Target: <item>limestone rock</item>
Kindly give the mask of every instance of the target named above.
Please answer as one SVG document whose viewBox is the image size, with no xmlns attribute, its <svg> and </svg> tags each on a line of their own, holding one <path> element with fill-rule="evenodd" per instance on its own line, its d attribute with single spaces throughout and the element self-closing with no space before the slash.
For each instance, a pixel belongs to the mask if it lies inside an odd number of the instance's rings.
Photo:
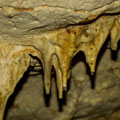
<svg viewBox="0 0 120 120">
<path fill-rule="evenodd" d="M 2 120 L 4 112 L 5 106 L 9 97 L 13 92 L 18 82 L 30 65 L 34 63 L 34 60 L 37 60 L 37 64 L 39 64 L 39 69 L 43 68 L 44 72 L 44 85 L 46 94 L 49 94 L 51 90 L 51 77 L 52 67 L 54 67 L 56 74 L 56 82 L 59 95 L 59 99 L 63 97 L 63 90 L 67 90 L 67 82 L 70 76 L 70 67 L 71 61 L 76 54 L 80 51 L 84 52 L 86 59 L 91 71 L 91 74 L 94 74 L 96 66 L 96 60 L 101 48 L 105 42 L 108 36 L 111 35 L 111 49 L 116 50 L 117 48 L 117 44 L 120 38 L 120 13 L 119 15 L 120 7 L 120 0 L 104 0 L 100 1 L 96 0 L 84 1 L 80 0 L 80 1 L 67 0 L 63 2 L 61 1 L 52 1 L 47 0 L 43 1 L 41 0 L 37 1 L 27 1 L 29 0 L 22 1 L 9 0 L 7 1 L 0 1 L 0 49 L 0 60 L 1 68 L 0 75 L 1 73 L 0 84 L 0 119 Z"/>
<path fill-rule="evenodd" d="M 82 22 L 89 21 L 96 18 L 97 17 L 101 14 L 112 13 L 116 13 L 120 11 L 120 0 L 67 0 L 63 1 L 57 0 L 33 0 L 35 1 L 29 0 L 11 0 L 3 1 L 1 0 L 0 3 L 0 34 L 2 33 L 13 34 L 17 35 L 18 34 L 29 34 L 33 33 L 34 34 L 38 34 L 42 31 L 52 30 L 58 28 L 65 27 L 72 24 L 78 24 Z"/>
<path fill-rule="evenodd" d="M 13 103 L 11 107 L 8 111 L 8 113 L 6 117 L 7 120 L 34 120 L 52 120 L 87 120 L 119 120 L 120 118 L 119 110 L 120 102 L 120 66 L 120 51 L 119 49 L 117 61 L 115 61 L 111 59 L 111 52 L 109 49 L 105 50 L 105 46 L 102 50 L 105 52 L 101 53 L 100 62 L 97 67 L 96 74 L 95 85 L 95 89 L 91 88 L 93 81 L 91 81 L 90 77 L 86 72 L 87 70 L 86 65 L 84 59 L 84 55 L 80 60 L 79 57 L 80 54 L 75 57 L 73 61 L 74 65 L 72 71 L 72 78 L 69 82 L 71 83 L 69 88 L 63 100 L 59 101 L 56 92 L 57 90 L 55 86 L 55 81 L 53 76 L 52 81 L 52 90 L 50 99 L 48 100 L 49 97 L 45 97 L 44 94 L 42 74 L 40 75 L 34 76 L 30 76 L 32 72 L 28 73 L 27 72 L 28 80 L 24 75 L 24 79 L 21 80 L 22 84 L 19 84 L 18 89 L 15 90 L 19 93 L 15 96 L 17 97 L 12 97 L 8 103 L 11 104 L 12 101 Z M 62 111 L 59 110 L 62 105 Z M 47 99 L 46 101 L 45 103 L 45 99 Z M 74 62 L 77 61 L 79 62 Z M 46 105 L 47 102 L 47 107 Z"/>
</svg>

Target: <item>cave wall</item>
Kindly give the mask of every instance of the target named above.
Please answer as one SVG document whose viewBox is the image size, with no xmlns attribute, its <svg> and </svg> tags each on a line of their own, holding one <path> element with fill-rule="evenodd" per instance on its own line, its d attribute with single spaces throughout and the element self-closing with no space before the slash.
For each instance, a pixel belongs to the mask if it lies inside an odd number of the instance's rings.
<svg viewBox="0 0 120 120">
<path fill-rule="evenodd" d="M 34 1 L 22 0 L 20 1 L 11 0 L 7 1 L 0 1 L 0 62 L 1 66 L 0 73 L 1 76 L 0 81 L 0 119 L 2 120 L 4 115 L 4 111 L 9 97 L 14 91 L 17 84 L 23 76 L 30 66 L 36 67 L 36 61 L 40 69 L 43 69 L 44 73 L 43 77 L 44 81 L 42 85 L 44 85 L 45 91 L 46 94 L 50 94 L 52 90 L 51 91 L 52 79 L 52 68 L 53 66 L 56 76 L 56 84 L 58 92 L 58 98 L 63 99 L 64 95 L 64 91 L 66 91 L 69 86 L 68 79 L 75 79 L 72 81 L 77 82 L 76 77 L 71 78 L 71 65 L 72 61 L 77 54 L 81 60 L 81 57 L 78 52 L 83 52 L 87 66 L 87 69 L 91 71 L 89 71 L 89 76 L 94 80 L 97 62 L 99 59 L 99 55 L 102 48 L 108 39 L 110 40 L 109 47 L 113 50 L 117 50 L 118 42 L 120 38 L 120 13 L 119 15 L 120 7 L 120 0 L 104 0 L 100 1 L 96 0 L 86 1 L 88 0 L 74 1 L 72 0 L 63 2 L 61 1 L 54 1 L 44 0 L 46 1 L 38 0 Z M 81 103 L 82 101 L 79 102 L 78 97 L 80 93 L 72 93 L 73 97 L 77 97 L 72 102 L 68 103 L 71 107 L 67 112 L 69 115 L 63 112 L 67 117 L 63 119 L 77 119 L 76 115 L 77 116 L 85 116 L 80 114 L 74 114 L 75 116 L 74 118 L 72 113 L 78 109 L 75 105 Z M 119 74 L 119 67 L 118 69 L 116 74 Z M 76 86 L 72 91 L 76 90 Z M 75 83 L 70 83 L 74 86 Z M 88 100 L 83 99 L 84 102 Z M 112 66 L 111 69 L 115 69 Z M 42 119 L 48 119 L 47 117 Z M 98 87 L 101 91 L 103 90 Z M 78 72 L 76 72 L 77 77 Z M 61 117 L 57 119 L 62 119 Z M 89 113 L 89 109 L 87 112 Z M 90 92 L 91 90 L 87 91 Z"/>
</svg>

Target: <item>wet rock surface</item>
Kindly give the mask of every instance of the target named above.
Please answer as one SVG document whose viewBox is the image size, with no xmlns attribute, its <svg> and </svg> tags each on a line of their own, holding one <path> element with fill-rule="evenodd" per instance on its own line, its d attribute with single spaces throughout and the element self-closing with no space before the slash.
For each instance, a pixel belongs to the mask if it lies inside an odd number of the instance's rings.
<svg viewBox="0 0 120 120">
<path fill-rule="evenodd" d="M 54 77 L 55 77 L 53 74 L 52 81 L 52 86 L 51 95 L 49 96 L 45 95 L 43 85 L 43 81 L 42 74 L 35 76 L 33 76 L 25 77 L 32 73 L 25 73 L 24 80 L 23 78 L 19 84 L 18 84 L 14 93 L 12 97 L 9 99 L 6 111 L 6 120 L 22 120 L 20 119 L 27 120 L 119 120 L 120 118 L 120 66 L 120 49 L 117 53 L 117 58 L 115 55 L 114 50 L 112 53 L 110 49 L 104 50 L 106 48 L 102 48 L 102 50 L 100 54 L 99 54 L 97 66 L 95 75 L 90 77 L 89 72 L 89 70 L 85 62 L 84 55 L 79 55 L 83 53 L 79 53 L 74 57 L 72 67 L 72 75 L 70 80 L 69 81 L 68 90 L 63 99 L 64 100 L 59 100 L 57 95 L 57 91 L 55 86 L 56 83 Z M 81 58 L 78 56 L 82 56 Z"/>
</svg>

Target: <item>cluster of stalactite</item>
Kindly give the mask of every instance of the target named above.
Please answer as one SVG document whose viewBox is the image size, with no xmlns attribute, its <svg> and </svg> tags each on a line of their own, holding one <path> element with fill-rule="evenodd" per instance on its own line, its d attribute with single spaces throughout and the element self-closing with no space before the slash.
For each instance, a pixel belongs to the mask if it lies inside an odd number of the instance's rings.
<svg viewBox="0 0 120 120">
<path fill-rule="evenodd" d="M 2 120 L 3 119 L 4 111 L 6 104 L 7 101 L 9 97 L 13 92 L 16 85 L 30 65 L 33 58 L 31 55 L 36 57 L 41 61 L 43 70 L 44 70 L 44 84 L 47 95 L 48 94 L 50 93 L 51 83 L 51 70 L 53 66 L 54 68 L 56 73 L 57 85 L 59 96 L 59 98 L 62 98 L 63 94 L 63 90 L 67 88 L 67 81 L 70 75 L 70 64 L 72 59 L 79 51 L 83 51 L 85 55 L 86 59 L 86 61 L 90 67 L 91 73 L 92 75 L 95 71 L 95 67 L 98 54 L 102 46 L 106 40 L 109 34 L 111 35 L 111 48 L 112 50 L 116 50 L 118 41 L 120 38 L 120 15 L 105 15 L 107 16 L 102 16 L 95 20 L 81 25 L 76 25 L 68 27 L 42 33 L 39 35 L 23 35 L 21 39 L 22 40 L 16 40 L 10 41 L 4 40 L 5 38 L 4 34 L 2 37 L 4 38 L 0 43 L 0 96 L 0 119 Z"/>
</svg>

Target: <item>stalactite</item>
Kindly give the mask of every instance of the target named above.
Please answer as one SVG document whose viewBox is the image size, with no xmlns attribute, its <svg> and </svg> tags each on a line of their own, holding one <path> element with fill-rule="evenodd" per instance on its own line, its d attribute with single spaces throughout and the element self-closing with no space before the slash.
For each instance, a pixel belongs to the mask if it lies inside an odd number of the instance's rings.
<svg viewBox="0 0 120 120">
<path fill-rule="evenodd" d="M 120 38 L 120 15 L 110 16 L 111 15 L 107 16 L 102 16 L 93 22 L 84 24 L 82 25 L 77 25 L 46 32 L 42 33 L 39 35 L 24 36 L 21 36 L 27 41 L 14 41 L 11 45 L 10 41 L 6 41 L 0 42 L 0 70 L 0 75 L 3 74 L 0 80 L 0 116 L 1 120 L 3 119 L 4 110 L 7 100 L 9 97 L 13 92 L 16 85 L 27 69 L 30 63 L 31 58 L 30 55 L 37 57 L 40 59 L 43 67 L 44 73 L 44 82 L 46 93 L 48 94 L 50 93 L 51 83 L 51 73 L 52 65 L 54 68 L 56 73 L 57 81 L 57 86 L 59 95 L 59 99 L 63 97 L 63 90 L 67 88 L 68 73 L 70 70 L 70 64 L 72 59 L 79 51 L 83 51 L 85 55 L 86 59 L 86 60 L 91 70 L 92 75 L 95 71 L 95 69 L 97 57 L 101 48 L 106 40 L 109 34 L 111 34 L 111 48 L 114 50 L 118 49 L 117 48 L 117 43 Z"/>
</svg>

